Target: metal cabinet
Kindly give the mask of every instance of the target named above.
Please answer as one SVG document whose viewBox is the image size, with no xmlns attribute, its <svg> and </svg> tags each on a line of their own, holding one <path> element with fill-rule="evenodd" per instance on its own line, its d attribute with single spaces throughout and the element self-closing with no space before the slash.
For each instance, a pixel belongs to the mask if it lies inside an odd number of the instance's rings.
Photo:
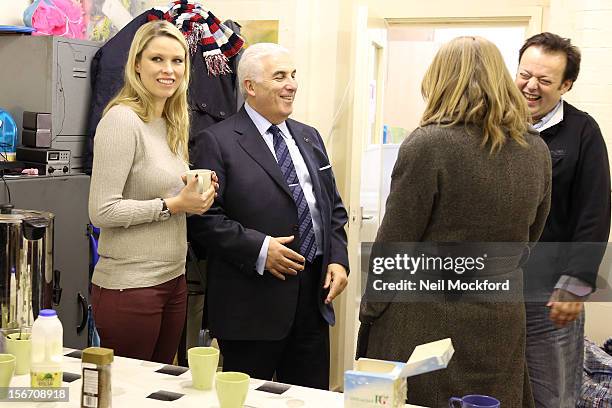
<svg viewBox="0 0 612 408">
<path fill-rule="evenodd" d="M 11 113 L 16 122 L 21 136 L 23 111 L 30 111 L 52 113 L 52 148 L 71 150 L 71 167 L 76 173 L 82 170 L 87 150 L 87 123 L 89 114 L 91 93 L 90 76 L 91 61 L 102 43 L 60 37 L 42 36 L 9 35 L 0 37 L 0 76 L 3 80 L 0 95 L 0 106 Z"/>
<path fill-rule="evenodd" d="M 87 327 L 86 323 L 89 279 L 89 245 L 87 233 L 88 215 L 88 198 L 90 177 L 84 174 L 52 177 L 42 176 L 26 176 L 14 178 L 5 177 L 15 208 L 48 211 L 55 214 L 54 229 L 54 269 L 61 271 L 60 284 L 62 291 L 60 303 L 55 307 L 63 325 L 65 346 L 80 349 L 87 347 Z M 8 202 L 6 186 L 0 180 L 0 202 Z"/>
</svg>

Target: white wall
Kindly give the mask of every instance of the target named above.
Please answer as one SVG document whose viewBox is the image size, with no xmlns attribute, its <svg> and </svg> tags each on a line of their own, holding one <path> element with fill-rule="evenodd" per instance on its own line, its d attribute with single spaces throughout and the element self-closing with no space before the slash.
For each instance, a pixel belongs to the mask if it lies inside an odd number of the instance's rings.
<svg viewBox="0 0 612 408">
<path fill-rule="evenodd" d="M 612 20 L 612 0 L 552 0 L 550 9 L 549 30 L 572 39 L 573 43 L 581 48 L 582 56 L 581 71 L 573 89 L 566 95 L 566 99 L 595 118 L 600 126 L 608 147 L 608 152 L 612 151 L 612 30 L 609 25 Z"/>
</svg>

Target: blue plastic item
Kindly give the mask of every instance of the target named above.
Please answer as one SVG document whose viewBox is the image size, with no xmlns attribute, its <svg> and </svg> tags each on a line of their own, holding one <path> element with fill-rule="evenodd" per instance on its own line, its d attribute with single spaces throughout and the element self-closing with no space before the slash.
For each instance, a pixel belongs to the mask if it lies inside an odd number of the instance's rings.
<svg viewBox="0 0 612 408">
<path fill-rule="evenodd" d="M 13 33 L 31 33 L 37 30 L 33 28 L 25 26 L 3 25 L 0 25 L 0 33 L 4 32 Z"/>
<path fill-rule="evenodd" d="M 18 133 L 16 123 L 10 114 L 4 110 L 0 108 L 0 161 L 14 161 L 16 153 L 16 144 Z"/>
</svg>

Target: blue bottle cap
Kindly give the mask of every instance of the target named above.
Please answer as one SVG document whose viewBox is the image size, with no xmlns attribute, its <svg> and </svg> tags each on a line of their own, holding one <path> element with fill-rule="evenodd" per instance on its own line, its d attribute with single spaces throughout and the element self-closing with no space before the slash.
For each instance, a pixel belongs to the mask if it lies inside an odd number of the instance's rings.
<svg viewBox="0 0 612 408">
<path fill-rule="evenodd" d="M 57 316 L 57 314 L 55 310 L 51 309 L 43 309 L 39 311 L 39 316 L 50 317 Z"/>
</svg>

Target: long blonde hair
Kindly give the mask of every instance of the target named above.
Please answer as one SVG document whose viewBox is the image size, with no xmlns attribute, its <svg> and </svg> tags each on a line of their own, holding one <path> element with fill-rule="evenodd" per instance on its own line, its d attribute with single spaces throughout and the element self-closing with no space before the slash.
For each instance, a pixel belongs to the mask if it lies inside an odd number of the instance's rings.
<svg viewBox="0 0 612 408">
<path fill-rule="evenodd" d="M 432 124 L 447 126 L 474 124 L 482 128 L 483 134 L 482 146 L 489 144 L 491 153 L 499 151 L 509 137 L 520 145 L 527 146 L 524 136 L 529 126 L 530 116 L 526 102 L 513 81 L 496 46 L 486 39 L 479 37 L 457 37 L 441 47 L 427 71 L 422 82 L 421 91 L 427 105 L 421 120 L 421 126 Z"/>
<path fill-rule="evenodd" d="M 112 107 L 119 104 L 127 105 L 145 122 L 149 122 L 154 119 L 154 105 L 152 95 L 143 85 L 139 75 L 136 71 L 136 65 L 140 60 L 143 51 L 153 38 L 164 36 L 176 39 L 181 45 L 185 52 L 185 70 L 183 79 L 176 91 L 166 102 L 162 114 L 167 124 L 167 130 L 168 144 L 172 152 L 187 162 L 188 158 L 189 116 L 187 98 L 187 91 L 189 82 L 190 66 L 188 47 L 183 34 L 173 25 L 166 21 L 158 20 L 143 24 L 137 31 L 131 44 L 124 72 L 124 84 L 118 93 L 109 103 L 105 109 L 104 114 Z"/>
</svg>

